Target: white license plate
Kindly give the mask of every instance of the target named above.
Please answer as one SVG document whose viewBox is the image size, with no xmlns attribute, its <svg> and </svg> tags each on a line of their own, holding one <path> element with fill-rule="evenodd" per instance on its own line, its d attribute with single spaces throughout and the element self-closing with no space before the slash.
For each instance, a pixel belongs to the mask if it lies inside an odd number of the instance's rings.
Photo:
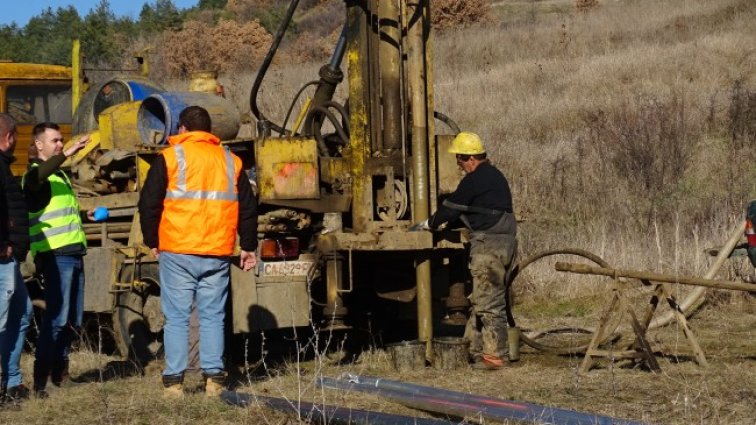
<svg viewBox="0 0 756 425">
<path fill-rule="evenodd" d="M 263 276 L 307 276 L 314 263 L 310 261 L 283 261 L 281 262 L 267 262 L 262 264 L 260 275 Z"/>
</svg>

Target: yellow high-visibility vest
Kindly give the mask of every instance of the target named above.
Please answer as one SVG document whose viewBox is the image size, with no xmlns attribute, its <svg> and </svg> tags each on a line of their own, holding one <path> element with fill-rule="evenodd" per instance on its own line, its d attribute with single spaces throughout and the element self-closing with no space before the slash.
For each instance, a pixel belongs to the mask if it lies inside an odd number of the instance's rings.
<svg viewBox="0 0 756 425">
<path fill-rule="evenodd" d="M 51 189 L 51 200 L 41 211 L 29 212 L 30 247 L 32 255 L 47 252 L 73 244 L 80 243 L 86 248 L 86 238 L 80 216 L 78 203 L 70 181 L 63 171 L 58 170 L 47 178 Z M 26 181 L 22 180 L 22 187 Z M 33 168 L 39 165 L 32 164 Z"/>
</svg>

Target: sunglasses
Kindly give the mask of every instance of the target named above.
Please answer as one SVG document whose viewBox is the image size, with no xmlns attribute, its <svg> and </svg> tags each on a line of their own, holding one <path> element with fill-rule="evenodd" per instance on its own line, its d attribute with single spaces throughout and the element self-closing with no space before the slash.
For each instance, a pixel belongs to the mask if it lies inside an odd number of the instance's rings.
<svg viewBox="0 0 756 425">
<path fill-rule="evenodd" d="M 471 157 L 471 155 L 457 154 L 456 155 L 456 160 L 461 162 L 465 162 L 469 160 Z"/>
</svg>

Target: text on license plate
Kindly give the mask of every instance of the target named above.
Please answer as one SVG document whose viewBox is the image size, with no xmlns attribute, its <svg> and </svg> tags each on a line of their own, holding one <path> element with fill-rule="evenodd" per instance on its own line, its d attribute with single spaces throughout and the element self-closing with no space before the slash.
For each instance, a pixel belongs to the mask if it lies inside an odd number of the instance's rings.
<svg viewBox="0 0 756 425">
<path fill-rule="evenodd" d="M 262 267 L 261 274 L 263 276 L 306 276 L 313 265 L 313 262 L 309 261 L 286 261 L 282 262 L 272 262 L 264 263 Z"/>
</svg>

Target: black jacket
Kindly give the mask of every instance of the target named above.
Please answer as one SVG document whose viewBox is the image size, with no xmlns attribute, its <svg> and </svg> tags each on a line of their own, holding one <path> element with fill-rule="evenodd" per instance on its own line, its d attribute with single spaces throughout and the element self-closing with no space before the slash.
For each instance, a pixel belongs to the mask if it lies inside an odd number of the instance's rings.
<svg viewBox="0 0 756 425">
<path fill-rule="evenodd" d="M 446 200 L 454 204 L 471 207 L 476 207 L 499 211 L 505 213 L 512 213 L 513 209 L 511 192 L 508 182 L 502 173 L 488 161 L 484 161 L 472 172 L 465 175 L 456 189 Z M 484 231 L 495 225 L 501 217 L 500 215 L 484 214 L 467 211 L 466 216 L 472 229 L 476 231 Z M 459 218 L 462 212 L 442 204 L 429 220 L 429 226 L 434 229 L 447 222 L 453 223 Z"/>
<path fill-rule="evenodd" d="M 145 245 L 151 248 L 157 248 L 159 244 L 158 231 L 168 184 L 167 167 L 163 156 L 159 155 L 152 163 L 140 194 L 139 207 L 141 228 Z M 237 182 L 238 200 L 239 204 L 238 225 L 239 242 L 241 249 L 250 252 L 254 252 L 257 246 L 257 205 L 246 173 L 242 171 Z"/>
<path fill-rule="evenodd" d="M 14 257 L 19 261 L 24 261 L 29 249 L 29 227 L 27 206 L 17 178 L 13 176 L 10 167 L 14 158 L 5 152 L 0 151 L 0 197 L 4 206 L 0 210 L 0 248 L 4 248 L 9 244 L 13 246 Z"/>
</svg>

